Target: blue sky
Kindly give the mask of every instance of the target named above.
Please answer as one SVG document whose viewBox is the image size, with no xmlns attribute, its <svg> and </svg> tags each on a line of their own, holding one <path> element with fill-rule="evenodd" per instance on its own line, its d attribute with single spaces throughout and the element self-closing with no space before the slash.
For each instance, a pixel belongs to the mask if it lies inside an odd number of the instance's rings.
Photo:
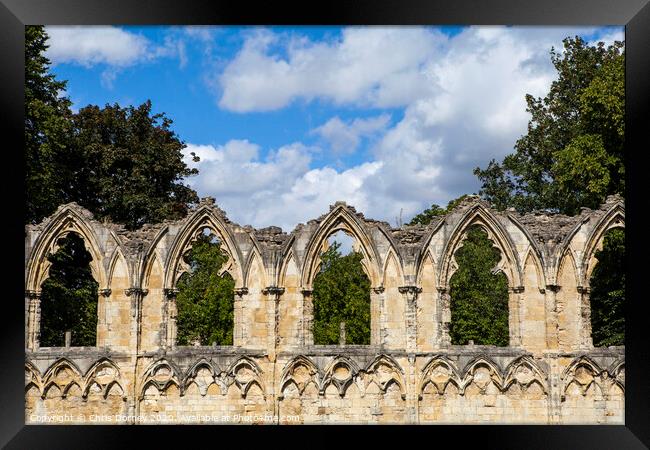
<svg viewBox="0 0 650 450">
<path fill-rule="evenodd" d="M 260 227 L 277 224 L 289 232 L 295 225 L 327 212 L 329 205 L 340 199 L 347 202 L 370 217 L 394 223 L 401 210 L 404 222 L 433 203 L 443 205 L 460 194 L 476 192 L 480 188 L 471 170 L 511 152 L 516 139 L 526 131 L 525 93 L 544 96 L 555 74 L 548 55 L 551 47 L 561 48 L 562 37 L 580 35 L 589 41 L 623 39 L 623 27 L 560 28 L 543 27 L 154 27 L 46 27 L 50 37 L 48 55 L 57 78 L 68 80 L 67 91 L 75 109 L 91 104 L 139 105 L 150 98 L 154 112 L 165 112 L 173 121 L 173 129 L 192 151 L 200 155 L 199 175 L 186 180 L 202 196 L 213 196 L 234 222 Z"/>
</svg>

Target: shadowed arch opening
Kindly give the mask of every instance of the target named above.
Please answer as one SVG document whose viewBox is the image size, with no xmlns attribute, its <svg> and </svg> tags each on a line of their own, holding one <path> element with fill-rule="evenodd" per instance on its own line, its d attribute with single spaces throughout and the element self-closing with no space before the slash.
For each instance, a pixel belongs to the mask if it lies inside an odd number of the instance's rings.
<svg viewBox="0 0 650 450">
<path fill-rule="evenodd" d="M 96 346 L 97 326 L 98 282 L 94 279 L 91 266 L 92 256 L 86 248 L 83 238 L 75 232 L 69 232 L 58 239 L 56 243 L 58 247 L 55 252 L 48 255 L 47 259 L 50 264 L 48 278 L 41 284 L 41 300 L 40 347 L 61 347 L 65 345 L 65 335 L 67 331 L 71 332 L 71 346 Z"/>
<path fill-rule="evenodd" d="M 624 315 L 625 301 L 625 233 L 623 228 L 618 227 L 608 230 L 604 236 L 601 249 L 595 252 L 594 257 L 597 261 L 590 278 L 591 325 L 593 344 L 595 347 L 624 345 L 625 335 L 625 319 Z"/>
<path fill-rule="evenodd" d="M 177 283 L 178 292 L 176 299 L 177 316 L 176 323 L 176 345 L 233 345 L 234 311 L 234 292 L 235 282 L 230 273 L 226 271 L 230 256 L 223 251 L 221 240 L 207 227 L 200 231 L 190 247 L 182 257 L 184 271 L 180 276 Z"/>
<path fill-rule="evenodd" d="M 349 234 L 341 230 L 331 234 L 324 243 L 320 257 L 320 264 L 318 272 L 313 282 L 313 307 L 314 317 L 313 328 L 314 344 L 319 345 L 347 344 L 358 345 L 370 345 L 371 310 L 370 305 L 370 291 L 371 283 L 362 263 L 363 255 L 359 250 L 359 242 Z"/>
<path fill-rule="evenodd" d="M 501 252 L 489 238 L 485 230 L 480 225 L 473 225 L 468 228 L 462 246 L 455 251 L 454 256 L 458 267 L 450 279 L 450 299 L 451 319 L 449 331 L 452 345 L 467 345 L 471 341 L 477 345 L 509 346 L 508 279 L 504 273 L 495 269 L 501 258 Z"/>
</svg>

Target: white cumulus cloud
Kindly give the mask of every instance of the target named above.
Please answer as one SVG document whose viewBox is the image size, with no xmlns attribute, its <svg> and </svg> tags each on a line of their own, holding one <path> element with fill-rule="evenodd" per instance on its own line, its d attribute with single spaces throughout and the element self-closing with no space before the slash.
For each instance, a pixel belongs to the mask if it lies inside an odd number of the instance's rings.
<svg viewBox="0 0 650 450">
<path fill-rule="evenodd" d="M 131 65 L 146 57 L 150 43 L 144 36 L 128 32 L 120 28 L 112 26 L 49 26 L 45 28 L 49 37 L 46 55 L 53 63 L 74 63 L 89 67 L 101 63 L 122 67 Z"/>
<path fill-rule="evenodd" d="M 619 37 L 616 30 L 607 29 L 600 34 L 593 28 L 527 27 L 470 27 L 450 38 L 422 28 L 366 28 L 343 29 L 340 41 L 316 42 L 262 30 L 248 36 L 242 49 L 225 69 L 220 79 L 222 86 L 221 107 L 235 111 L 261 111 L 285 107 L 295 100 L 326 100 L 346 108 L 366 108 L 403 107 L 403 113 L 393 124 L 388 114 L 343 121 L 337 114 L 310 132 L 325 141 L 336 153 L 352 152 L 361 145 L 362 139 L 372 136 L 369 160 L 348 168 L 312 167 L 311 150 L 299 142 L 274 150 L 264 161 L 259 160 L 260 147 L 245 141 L 231 141 L 222 147 L 203 148 L 206 158 L 199 166 L 201 173 L 195 186 L 202 195 L 213 195 L 235 220 L 257 226 L 279 225 L 288 231 L 296 225 L 328 211 L 328 206 L 341 199 L 371 217 L 395 224 L 400 211 L 404 222 L 434 203 L 444 206 L 450 200 L 462 194 L 477 192 L 481 185 L 472 172 L 475 167 L 485 167 L 491 158 L 500 160 L 513 149 L 516 140 L 525 133 L 530 116 L 526 111 L 525 95 L 545 96 L 556 73 L 549 56 L 551 46 L 561 50 L 563 38 L 580 34 L 612 39 Z"/>
<path fill-rule="evenodd" d="M 329 143 L 332 150 L 337 153 L 353 153 L 359 146 L 361 139 L 365 137 L 370 137 L 384 130 L 390 122 L 390 114 L 381 114 L 383 115 L 362 119 L 358 118 L 346 123 L 337 116 L 333 117 L 324 124 L 312 130 L 312 133 L 320 136 Z"/>
<path fill-rule="evenodd" d="M 225 68 L 219 79 L 221 94 L 219 104 L 222 108 L 238 112 L 267 111 L 282 108 L 298 98 L 309 100 L 319 96 L 340 105 L 360 103 L 367 106 L 384 107 L 403 106 L 414 100 L 427 86 L 426 79 L 419 68 L 447 38 L 439 31 L 415 27 L 366 27 L 344 29 L 340 40 L 333 42 L 313 42 L 308 39 L 281 35 L 268 30 L 258 30 L 250 34 L 236 56 Z M 271 52 L 279 45 L 283 47 L 285 55 Z"/>
</svg>

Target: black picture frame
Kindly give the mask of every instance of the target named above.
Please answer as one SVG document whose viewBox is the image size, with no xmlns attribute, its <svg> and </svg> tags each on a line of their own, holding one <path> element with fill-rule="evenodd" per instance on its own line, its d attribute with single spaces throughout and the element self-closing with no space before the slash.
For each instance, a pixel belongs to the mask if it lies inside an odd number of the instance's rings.
<svg viewBox="0 0 650 450">
<path fill-rule="evenodd" d="M 184 437 L 189 445 L 229 445 L 235 432 L 249 445 L 250 428 L 179 426 L 25 426 L 24 421 L 24 359 L 23 284 L 24 270 L 19 263 L 24 250 L 18 237 L 23 235 L 24 187 L 23 134 L 24 24 L 64 25 L 135 24 L 240 24 L 253 25 L 334 24 L 405 25 L 426 24 L 445 25 L 626 25 L 626 218 L 628 289 L 626 320 L 626 386 L 625 425 L 563 426 L 442 426 L 354 427 L 367 439 L 351 441 L 342 439 L 337 430 L 326 427 L 263 427 L 263 434 L 272 433 L 277 440 L 265 440 L 264 445 L 310 445 L 314 442 L 336 445 L 369 445 L 367 438 L 398 438 L 399 445 L 471 446 L 476 448 L 525 449 L 547 448 L 600 449 L 647 448 L 650 444 L 650 397 L 649 368 L 650 352 L 645 333 L 646 307 L 643 286 L 644 256 L 650 254 L 648 242 L 642 235 L 644 209 L 650 206 L 644 191 L 642 155 L 647 149 L 648 113 L 650 99 L 650 0 L 547 0 L 538 2 L 518 0 L 400 0 L 329 1 L 316 4 L 266 2 L 262 3 L 189 0 L 181 2 L 170 0 L 0 0 L 0 82 L 1 122 L 5 128 L 3 136 L 3 221 L 13 227 L 4 234 L 4 244 L 17 243 L 4 259 L 12 262 L 2 271 L 9 288 L 4 290 L 2 338 L 3 362 L 0 366 L 2 401 L 0 412 L 0 444 L 17 449 L 55 448 L 114 448 L 144 438 L 139 445 L 151 446 L 161 442 L 169 442 L 181 432 L 192 434 Z"/>
</svg>

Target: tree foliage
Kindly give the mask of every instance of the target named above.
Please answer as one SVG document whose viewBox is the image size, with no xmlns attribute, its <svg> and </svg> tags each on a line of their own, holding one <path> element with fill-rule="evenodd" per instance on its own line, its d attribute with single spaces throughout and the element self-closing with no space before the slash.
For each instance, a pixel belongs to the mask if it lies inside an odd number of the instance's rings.
<svg viewBox="0 0 650 450">
<path fill-rule="evenodd" d="M 182 183 L 183 178 L 199 173 L 196 169 L 187 168 L 181 150 L 186 146 L 171 129 L 172 121 L 163 113 L 153 115 L 151 102 L 147 101 L 138 107 L 131 106 L 107 105 L 103 108 L 91 105 L 82 108 L 75 114 L 71 113 L 69 99 L 59 96 L 65 89 L 66 81 L 57 81 L 49 71 L 50 62 L 45 56 L 47 34 L 42 26 L 27 26 L 25 34 L 26 63 L 25 78 L 25 112 L 27 223 L 36 223 L 54 212 L 59 205 L 69 202 L 76 202 L 91 211 L 96 217 L 123 224 L 130 229 L 137 229 L 145 223 L 156 223 L 166 219 L 178 219 L 186 214 L 188 204 L 199 201 L 196 192 Z"/>
<path fill-rule="evenodd" d="M 579 212 L 580 207 L 597 208 L 609 194 L 618 193 L 624 195 L 624 171 L 623 158 L 624 136 L 624 53 L 622 41 L 606 47 L 602 42 L 591 46 L 578 36 L 563 40 L 564 51 L 551 50 L 551 59 L 558 75 L 544 99 L 526 95 L 527 110 L 531 115 L 527 133 L 516 142 L 515 153 L 506 156 L 500 164 L 493 159 L 485 169 L 477 168 L 473 171 L 482 182 L 481 194 L 499 209 L 513 207 L 522 212 L 537 210 L 550 210 L 572 215 Z"/>
<path fill-rule="evenodd" d="M 58 80 L 49 71 L 50 61 L 43 55 L 47 48 L 47 36 L 42 26 L 25 26 L 25 155 L 26 169 L 26 222 L 34 223 L 51 214 L 64 199 L 60 175 L 60 156 L 69 150 L 70 120 L 71 112 L 69 99 L 60 95 L 65 92 L 66 82 Z"/>
<path fill-rule="evenodd" d="M 362 267 L 361 262 L 363 255 L 356 251 L 344 256 L 338 250 L 341 244 L 334 242 L 321 256 L 321 265 L 319 274 L 315 278 L 313 284 L 313 300 L 314 322 L 313 329 L 314 343 L 318 345 L 326 345 L 339 344 L 340 330 L 340 323 L 345 321 L 346 335 L 346 344 L 370 345 L 370 282 Z"/>
<path fill-rule="evenodd" d="M 447 207 L 443 208 L 436 204 L 432 204 L 430 208 L 425 209 L 422 213 L 416 215 L 407 225 L 414 225 L 418 224 L 425 225 L 429 224 L 433 219 L 435 217 L 446 214 L 450 212 L 461 202 L 469 196 L 466 194 L 459 197 L 448 202 Z"/>
<path fill-rule="evenodd" d="M 590 292 L 592 336 L 594 346 L 605 346 L 624 345 L 625 327 L 625 234 L 623 229 L 616 228 L 609 231 L 605 236 L 602 249 L 596 252 L 595 256 L 598 261 L 592 273 L 590 281 L 591 293 Z"/>
<path fill-rule="evenodd" d="M 40 345 L 44 347 L 63 346 L 65 331 L 72 331 L 71 346 L 96 346 L 98 284 L 93 278 L 90 264 L 92 257 L 85 247 L 83 239 L 74 233 L 70 233 L 58 241 L 59 247 L 55 253 L 48 256 L 48 260 L 51 264 L 49 271 L 49 277 L 42 283 L 41 298 L 41 314 Z"/>
<path fill-rule="evenodd" d="M 181 182 L 183 178 L 198 173 L 198 169 L 189 169 L 183 160 L 182 150 L 185 146 L 170 128 L 172 121 L 163 114 L 151 114 L 151 102 L 147 101 L 138 107 L 129 106 L 122 108 L 118 104 L 106 105 L 103 109 L 90 105 L 81 109 L 73 117 L 73 144 L 76 151 L 72 159 L 66 161 L 66 166 L 74 175 L 67 190 L 69 201 L 76 201 L 93 212 L 98 218 L 107 218 L 114 222 L 123 224 L 132 229 L 138 228 L 145 223 L 158 223 L 165 219 L 178 219 L 186 214 L 188 204 L 199 201 L 196 192 Z"/>
<path fill-rule="evenodd" d="M 503 273 L 492 273 L 500 258 L 500 251 L 494 248 L 485 231 L 477 226 L 469 227 L 463 246 L 456 251 L 455 256 L 458 268 L 450 280 L 451 314 L 450 335 L 453 345 L 466 345 L 470 339 L 477 345 L 509 346 L 508 303 L 508 281 Z"/>
<path fill-rule="evenodd" d="M 223 265 L 228 259 L 228 255 L 222 252 L 220 242 L 212 242 L 209 235 L 201 235 L 194 243 L 185 258 L 185 262 L 190 266 L 190 271 L 183 274 L 177 284 L 178 289 L 177 300 L 177 345 L 191 345 L 197 342 L 201 345 L 210 345 L 214 342 L 218 345 L 233 345 L 233 339 L 234 281 L 229 274 L 219 275 Z"/>
</svg>

